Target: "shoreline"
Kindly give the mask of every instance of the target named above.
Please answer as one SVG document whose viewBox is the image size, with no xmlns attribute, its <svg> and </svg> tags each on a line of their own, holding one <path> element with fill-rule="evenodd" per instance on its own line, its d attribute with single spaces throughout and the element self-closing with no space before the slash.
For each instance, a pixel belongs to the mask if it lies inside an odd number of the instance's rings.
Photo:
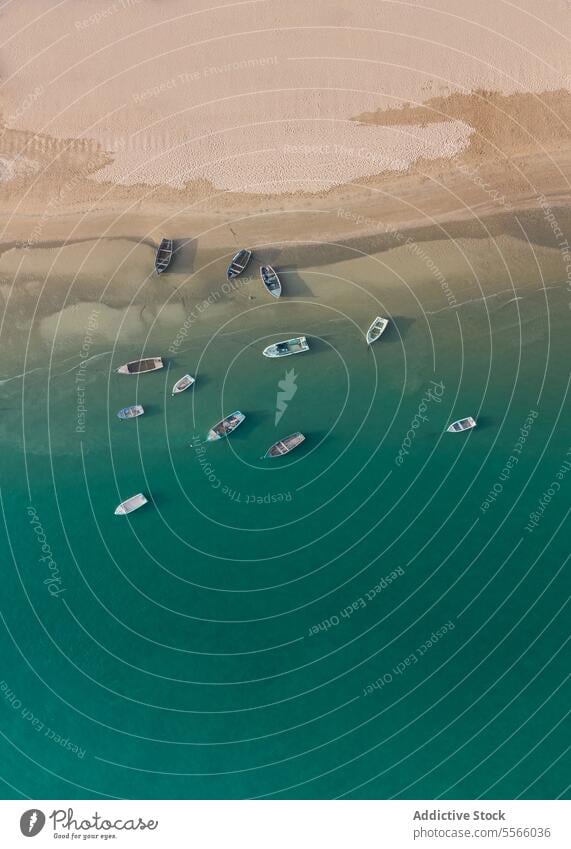
<svg viewBox="0 0 571 849">
<path fill-rule="evenodd" d="M 98 313 L 93 345 L 94 353 L 114 347 L 142 350 L 154 338 L 173 337 L 191 321 L 191 333 L 181 332 L 180 352 L 228 319 L 254 328 L 268 321 L 270 330 L 281 316 L 305 326 L 332 319 L 307 310 L 312 306 L 342 313 L 361 326 L 374 314 L 387 314 L 405 324 L 420 310 L 425 317 L 505 294 L 504 301 L 554 287 L 571 291 L 571 263 L 558 237 L 571 229 L 571 206 L 567 206 L 505 211 L 473 220 L 465 218 L 448 223 L 379 233 L 338 242 L 274 244 L 260 251 L 259 260 L 275 264 L 281 271 L 286 293 L 281 311 L 258 310 L 268 306 L 258 278 L 256 256 L 250 269 L 228 289 L 225 276 L 228 254 L 191 240 L 174 259 L 172 270 L 158 278 L 152 274 L 155 247 L 149 242 L 114 236 L 45 243 L 29 248 L 3 246 L 0 252 L 0 296 L 4 305 L 4 337 L 9 346 L 2 378 L 19 372 L 22 349 L 26 348 L 26 369 L 49 354 L 55 361 L 78 347 L 94 312 Z"/>
<path fill-rule="evenodd" d="M 121 188 L 110 184 L 92 200 L 66 198 L 65 183 L 60 188 L 60 193 L 43 204 L 25 195 L 15 207 L 13 200 L 0 194 L 0 213 L 5 217 L 0 237 L 0 253 L 14 245 L 54 243 L 97 236 L 135 238 L 152 243 L 167 229 L 173 238 L 199 239 L 207 247 L 225 249 L 262 241 L 254 235 L 261 232 L 266 243 L 279 241 L 283 233 L 287 241 L 307 239 L 308 221 L 319 242 L 333 238 L 342 240 L 371 235 L 383 228 L 410 230 L 430 222 L 436 225 L 488 216 L 503 210 L 526 211 L 534 208 L 540 195 L 547 197 L 552 206 L 565 206 L 569 201 L 569 189 L 564 184 L 563 175 L 571 170 L 571 142 L 569 147 L 556 150 L 550 155 L 533 153 L 510 158 L 510 166 L 488 159 L 474 163 L 465 157 L 456 162 L 446 161 L 444 168 L 431 167 L 404 175 L 380 175 L 358 184 L 347 184 L 330 189 L 325 196 L 298 193 L 290 196 L 247 197 L 237 206 L 235 194 L 222 192 L 217 195 L 221 203 L 218 209 L 179 192 L 160 199 L 150 187 L 140 186 L 135 198 L 115 197 Z M 514 169 L 526 176 L 514 185 Z"/>
<path fill-rule="evenodd" d="M 446 212 L 434 217 L 393 222 L 383 219 L 381 209 L 372 217 L 370 207 L 338 206 L 322 212 L 319 219 L 323 225 L 323 215 L 327 214 L 329 225 L 319 238 L 308 238 L 308 219 L 299 222 L 299 212 L 256 216 L 242 223 L 258 232 L 256 238 L 250 229 L 239 242 L 232 227 L 232 239 L 219 237 L 228 235 L 228 222 L 220 222 L 188 236 L 188 215 L 181 213 L 172 223 L 168 233 L 175 241 L 175 259 L 167 274 L 160 278 L 162 289 L 202 276 L 206 285 L 221 278 L 233 253 L 240 247 L 247 246 L 256 251 L 249 274 L 262 262 L 284 266 L 313 266 L 332 265 L 359 256 L 384 254 L 410 244 L 454 242 L 459 239 L 493 239 L 502 236 L 517 238 L 562 252 L 562 236 L 571 226 L 571 205 L 563 193 L 539 193 L 517 204 L 516 198 L 484 204 L 476 216 L 474 208 L 466 207 L 462 215 Z M 10 284 L 12 295 L 18 295 L 17 278 L 24 282 L 45 274 L 56 279 L 62 275 L 78 281 L 116 272 L 129 278 L 129 263 L 142 263 L 134 275 L 140 282 L 154 280 L 152 268 L 157 242 L 149 225 L 149 213 L 140 212 L 109 221 L 109 212 L 88 213 L 84 228 L 76 226 L 69 233 L 67 219 L 76 216 L 71 211 L 51 222 L 51 232 L 37 241 L 20 238 L 0 241 L 0 291 Z M 103 265 L 89 264 L 93 253 Z M 195 219 L 206 225 L 204 217 L 196 215 Z"/>
</svg>

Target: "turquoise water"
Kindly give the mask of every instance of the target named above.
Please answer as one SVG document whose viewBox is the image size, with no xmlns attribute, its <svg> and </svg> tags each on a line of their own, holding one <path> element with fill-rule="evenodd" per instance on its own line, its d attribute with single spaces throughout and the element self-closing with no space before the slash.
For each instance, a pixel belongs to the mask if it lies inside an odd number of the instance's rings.
<svg viewBox="0 0 571 849">
<path fill-rule="evenodd" d="M 167 354 L 177 328 L 152 327 L 143 352 L 167 356 L 170 368 L 138 379 L 118 376 L 110 369 L 138 355 L 142 345 L 89 341 L 88 362 L 78 371 L 77 343 L 55 349 L 50 363 L 15 358 L 7 377 L 28 370 L 28 376 L 3 382 L 2 522 L 1 751 L 3 790 L 8 798 L 158 797 L 163 798 L 392 798 L 551 798 L 565 793 L 569 766 L 562 754 L 569 694 L 566 685 L 568 507 L 571 469 L 568 421 L 568 298 L 562 286 L 514 299 L 509 293 L 448 309 L 437 297 L 420 309 L 417 300 L 389 290 L 380 307 L 366 301 L 334 306 L 299 300 L 211 312 L 172 356 Z M 265 344 L 303 333 L 308 336 L 312 352 L 276 362 L 260 357 Z M 208 427 L 237 408 L 247 419 L 229 440 L 204 446 Z M 259 460 L 273 441 L 300 429 L 307 441 L 288 459 Z M 391 327 L 374 349 L 368 350 L 361 334 L 377 311 L 391 316 Z M 117 502 L 142 490 L 152 503 L 127 519 L 112 515 Z M 447 423 L 466 414 L 478 418 L 478 428 L 469 434 L 445 434 Z M 194 389 L 171 399 L 171 384 L 188 370 L 198 378 Z M 138 402 L 147 414 L 131 423 L 116 420 L 117 409 Z"/>
</svg>

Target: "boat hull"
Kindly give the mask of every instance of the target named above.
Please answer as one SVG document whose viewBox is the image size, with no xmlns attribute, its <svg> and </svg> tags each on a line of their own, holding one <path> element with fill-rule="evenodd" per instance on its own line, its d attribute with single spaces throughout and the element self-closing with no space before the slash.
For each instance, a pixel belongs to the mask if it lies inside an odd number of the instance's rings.
<svg viewBox="0 0 571 849">
<path fill-rule="evenodd" d="M 128 420 L 139 417 L 144 414 L 144 408 L 140 405 L 132 405 L 134 406 L 123 408 L 117 413 L 117 417 L 122 420 Z"/>
<path fill-rule="evenodd" d="M 172 391 L 172 395 L 180 394 L 195 384 L 195 378 L 190 375 L 186 375 L 175 383 Z"/>
<path fill-rule="evenodd" d="M 276 458 L 282 456 L 284 456 L 292 451 L 305 441 L 305 437 L 301 432 L 297 432 L 275 443 L 268 450 L 265 455 L 265 458 Z"/>
<path fill-rule="evenodd" d="M 302 353 L 309 350 L 309 346 L 305 337 L 299 337 L 294 339 L 286 340 L 282 342 L 276 343 L 265 348 L 262 355 L 269 358 L 279 358 L 296 354 Z"/>
<path fill-rule="evenodd" d="M 371 344 L 379 339 L 386 329 L 389 323 L 388 319 L 378 316 L 367 330 L 366 337 L 367 344 Z"/>
<path fill-rule="evenodd" d="M 245 419 L 245 415 L 238 411 L 235 412 L 226 417 L 211 428 L 207 436 L 207 441 L 217 441 L 230 435 Z"/>
<path fill-rule="evenodd" d="M 167 239 L 163 239 L 157 251 L 155 259 L 155 270 L 159 275 L 165 272 L 172 261 L 174 244 L 173 245 L 173 240 Z"/>
<path fill-rule="evenodd" d="M 267 291 L 276 299 L 281 296 L 282 290 L 281 282 L 275 270 L 270 266 L 262 266 L 260 269 L 260 275 L 263 283 Z"/>
<path fill-rule="evenodd" d="M 454 422 L 447 428 L 447 432 L 455 433 L 462 432 L 473 429 L 477 424 L 476 420 L 472 417 L 466 417 L 466 418 L 458 420 Z"/>
<path fill-rule="evenodd" d="M 113 513 L 116 515 L 127 515 L 133 512 L 148 503 L 147 498 L 141 493 L 140 493 L 120 503 Z"/>
<path fill-rule="evenodd" d="M 141 374 L 158 370 L 164 367 L 164 363 L 161 357 L 152 357 L 127 363 L 116 369 L 117 373 L 130 375 L 133 374 Z"/>
<path fill-rule="evenodd" d="M 243 249 L 236 253 L 229 264 L 227 271 L 227 279 L 231 280 L 237 277 L 244 272 L 252 256 L 252 251 L 245 249 Z"/>
</svg>

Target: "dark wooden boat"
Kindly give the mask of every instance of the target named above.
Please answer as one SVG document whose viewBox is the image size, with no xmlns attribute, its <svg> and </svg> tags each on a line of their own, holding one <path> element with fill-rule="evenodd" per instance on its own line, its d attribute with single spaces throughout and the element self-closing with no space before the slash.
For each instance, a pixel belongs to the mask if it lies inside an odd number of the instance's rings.
<svg viewBox="0 0 571 849">
<path fill-rule="evenodd" d="M 155 263 L 155 270 L 159 275 L 165 271 L 169 266 L 172 260 L 174 245 L 173 240 L 169 239 L 163 239 L 161 242 L 156 254 Z"/>
<path fill-rule="evenodd" d="M 252 256 L 252 252 L 247 249 L 242 249 L 234 255 L 227 270 L 227 278 L 230 280 L 242 274 L 246 268 Z"/>
<path fill-rule="evenodd" d="M 164 364 L 161 357 L 154 357 L 133 361 L 132 361 L 121 366 L 115 371 L 120 374 L 140 374 L 157 370 L 163 368 Z"/>
<path fill-rule="evenodd" d="M 265 458 L 274 458 L 287 454 L 296 448 L 305 440 L 305 436 L 301 432 L 296 432 L 273 444 L 268 450 L 265 455 Z"/>
<path fill-rule="evenodd" d="M 270 266 L 262 266 L 260 269 L 260 274 L 265 287 L 267 290 L 273 297 L 278 298 L 281 296 L 282 288 L 280 280 L 274 269 Z"/>
</svg>

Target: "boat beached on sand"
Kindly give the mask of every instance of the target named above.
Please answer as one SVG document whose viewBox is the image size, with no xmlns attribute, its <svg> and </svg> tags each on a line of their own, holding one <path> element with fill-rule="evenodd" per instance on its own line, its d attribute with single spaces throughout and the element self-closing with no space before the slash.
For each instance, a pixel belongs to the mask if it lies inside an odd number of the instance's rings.
<svg viewBox="0 0 571 849">
<path fill-rule="evenodd" d="M 147 499 L 141 492 L 140 494 L 135 495 L 120 503 L 114 511 L 115 515 L 126 515 L 138 509 L 148 503 Z"/>
<path fill-rule="evenodd" d="M 174 244 L 172 239 L 162 239 L 159 247 L 157 250 L 155 260 L 155 269 L 158 275 L 166 271 L 172 260 Z"/>
<path fill-rule="evenodd" d="M 238 411 L 231 414 L 212 427 L 207 436 L 207 441 L 215 441 L 224 438 L 234 431 L 245 419 L 245 415 Z"/>
<path fill-rule="evenodd" d="M 472 429 L 476 426 L 477 422 L 473 417 L 466 417 L 466 418 L 458 420 L 449 425 L 446 432 L 461 432 Z"/>
<path fill-rule="evenodd" d="M 161 357 L 153 357 L 129 362 L 116 369 L 116 372 L 122 374 L 140 374 L 157 370 L 163 368 L 164 363 Z"/>
<path fill-rule="evenodd" d="M 302 336 L 273 344 L 265 348 L 262 355 L 269 358 L 274 358 L 292 355 L 307 351 L 310 349 L 305 336 Z"/>
<path fill-rule="evenodd" d="M 268 450 L 264 456 L 264 458 L 274 458 L 287 454 L 296 448 L 305 440 L 305 436 L 301 432 L 296 432 L 273 444 Z"/>
<path fill-rule="evenodd" d="M 144 414 L 144 408 L 140 405 L 134 405 L 121 409 L 117 414 L 118 418 L 122 420 L 128 420 L 140 416 Z"/>
<path fill-rule="evenodd" d="M 195 378 L 188 374 L 186 374 L 175 383 L 173 387 L 172 394 L 173 396 L 182 392 L 187 389 L 195 383 Z"/>
<path fill-rule="evenodd" d="M 388 319 L 377 316 L 368 329 L 366 335 L 367 344 L 371 344 L 379 338 L 385 330 L 389 323 Z"/>
<path fill-rule="evenodd" d="M 281 297 L 282 288 L 280 279 L 274 269 L 270 266 L 261 266 L 260 271 L 260 275 L 263 283 L 268 292 L 274 297 L 277 298 Z"/>
<path fill-rule="evenodd" d="M 227 279 L 230 280 L 242 274 L 251 259 L 252 253 L 249 249 L 242 249 L 235 254 L 230 263 L 227 270 Z"/>
</svg>

